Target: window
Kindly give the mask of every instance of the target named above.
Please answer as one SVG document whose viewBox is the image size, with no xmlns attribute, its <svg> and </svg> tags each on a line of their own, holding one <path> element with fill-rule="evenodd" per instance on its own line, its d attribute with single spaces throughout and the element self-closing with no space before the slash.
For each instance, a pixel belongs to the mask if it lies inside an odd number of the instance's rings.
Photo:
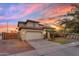
<svg viewBox="0 0 79 59">
<path fill-rule="evenodd" d="M 35 27 L 38 28 L 39 28 L 40 25 L 37 23 L 35 23 Z"/>
<path fill-rule="evenodd" d="M 33 24 L 30 22 L 29 21 L 26 25 L 26 27 L 33 27 Z"/>
</svg>

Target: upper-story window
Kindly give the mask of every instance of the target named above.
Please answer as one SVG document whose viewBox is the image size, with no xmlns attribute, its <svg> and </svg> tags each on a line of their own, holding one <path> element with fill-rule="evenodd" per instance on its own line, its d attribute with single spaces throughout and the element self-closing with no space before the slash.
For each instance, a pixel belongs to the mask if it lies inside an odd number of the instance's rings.
<svg viewBox="0 0 79 59">
<path fill-rule="evenodd" d="M 35 27 L 38 28 L 41 26 L 37 23 L 35 23 Z"/>
<path fill-rule="evenodd" d="M 21 23 L 20 22 L 19 27 L 23 27 L 25 25 Z"/>
<path fill-rule="evenodd" d="M 35 28 L 36 24 L 34 23 L 32 23 L 34 28 Z"/>
<path fill-rule="evenodd" d="M 28 22 L 26 25 L 26 27 L 33 27 L 33 26 L 32 22 Z"/>
<path fill-rule="evenodd" d="M 37 23 L 32 22 L 28 22 L 26 25 L 26 27 L 38 28 L 41 26 Z"/>
</svg>

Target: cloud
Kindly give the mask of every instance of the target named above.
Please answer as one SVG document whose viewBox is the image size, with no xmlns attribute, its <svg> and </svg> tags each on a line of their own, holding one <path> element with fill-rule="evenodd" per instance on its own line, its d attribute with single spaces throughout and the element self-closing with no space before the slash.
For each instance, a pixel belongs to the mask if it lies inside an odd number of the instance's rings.
<svg viewBox="0 0 79 59">
<path fill-rule="evenodd" d="M 18 5 L 13 5 L 7 8 L 7 10 L 4 8 L 6 11 L 4 15 L 2 16 L 0 16 L 0 19 L 18 19 L 23 18 L 23 17 L 33 13 L 40 10 L 41 9 L 42 9 L 48 5 L 50 4 L 20 4 Z M 57 6 L 53 5 L 55 6 L 52 5 L 45 9 L 40 12 L 44 15 L 43 16 L 47 17 L 50 16 L 55 16 L 65 14 L 70 11 L 73 7 L 69 4 L 67 5 L 68 4 L 64 5 L 61 4 L 60 6 L 56 5 Z M 1 8 L 2 10 L 2 7 Z M 50 9 L 50 7 L 51 7 L 51 8 Z M 39 12 L 38 11 L 38 13 L 39 13 Z"/>
<path fill-rule="evenodd" d="M 18 26 L 14 25 L 10 25 L 12 24 L 8 25 L 8 29 L 9 27 L 13 28 L 16 28 Z M 0 24 L 0 28 L 7 28 L 7 25 L 5 24 L 1 25 Z"/>
<path fill-rule="evenodd" d="M 14 14 L 10 16 L 10 14 L 9 12 L 8 14 L 6 10 L 6 14 L 7 13 L 5 16 L 0 16 L 0 19 L 16 19 L 20 18 L 24 16 L 26 16 L 34 12 L 39 10 L 40 9 L 44 7 L 44 4 L 30 4 L 29 7 L 23 7 L 23 9 L 21 5 L 17 6 L 18 5 L 14 6 L 12 6 L 7 10 L 11 11 L 13 10 L 14 11 L 15 9 L 15 12 L 18 8 L 19 13 L 18 14 L 14 13 L 16 14 L 12 13 Z M 26 5 L 28 4 L 24 4 L 24 6 Z M 9 17 L 6 17 L 7 16 Z"/>
<path fill-rule="evenodd" d="M 0 32 L 6 32 L 7 30 L 7 25 L 5 23 L 4 25 L 0 25 Z M 8 29 L 9 31 L 14 30 L 15 31 L 17 27 L 16 25 L 10 25 L 12 24 L 8 25 Z"/>
<path fill-rule="evenodd" d="M 37 11 L 44 6 L 42 5 L 44 4 L 32 4 L 29 8 L 25 8 L 25 9 L 21 14 L 14 16 L 7 18 L 9 19 L 13 19 L 20 18 L 24 16 L 26 16 L 33 13 L 33 12 Z"/>
<path fill-rule="evenodd" d="M 56 18 L 52 18 L 51 20 L 51 17 L 58 16 L 66 14 L 72 10 L 74 8 L 76 7 L 74 7 L 69 4 L 67 5 L 58 5 L 53 8 L 52 6 L 50 7 L 46 10 L 45 10 L 43 14 L 45 15 L 43 16 L 47 18 L 41 19 L 37 20 L 42 23 L 55 23 L 59 20 Z"/>
<path fill-rule="evenodd" d="M 56 16 L 57 16 L 66 14 L 71 11 L 72 8 L 75 8 L 69 4 L 67 5 L 61 5 L 54 8 L 49 8 L 49 9 L 45 11 L 44 16 L 47 16 L 45 17 L 50 16 L 48 17 L 53 16 L 51 17 Z"/>
<path fill-rule="evenodd" d="M 44 17 L 50 17 L 50 16 L 52 17 L 52 16 L 59 16 L 59 15 L 66 14 L 67 12 L 70 12 L 73 7 L 71 5 L 68 4 L 68 5 L 66 4 L 66 5 L 63 4 L 63 5 L 62 4 L 59 6 L 59 5 L 54 5 L 54 4 L 49 6 L 49 4 L 18 4 L 18 5 L 13 5 L 7 8 L 7 10 L 5 8 L 0 7 L 0 10 L 2 10 L 3 9 L 4 10 L 5 9 L 6 12 L 5 12 L 5 15 L 2 16 L 0 16 L 0 20 L 3 20 L 3 21 L 7 19 L 7 20 L 15 20 L 15 21 L 19 19 L 23 19 L 24 16 L 26 16 L 25 18 L 29 15 L 31 15 L 31 16 L 33 15 L 36 16 L 36 14 L 33 14 L 34 12 L 41 13 L 43 16 L 40 15 L 42 17 L 44 16 Z M 57 19 L 49 19 L 50 18 L 38 20 L 39 22 L 43 22 L 43 23 L 55 23 L 57 21 Z M 6 30 L 7 27 L 6 24 L 0 25 L 0 27 L 1 29 L 0 30 L 4 31 L 3 30 Z M 16 29 L 16 26 L 15 25 L 11 25 L 10 23 L 9 27 L 10 29 Z M 39 12 L 39 10 L 42 10 Z M 54 6 L 53 5 L 54 5 Z M 29 16 L 30 17 L 30 16 Z"/>
<path fill-rule="evenodd" d="M 3 7 L 0 7 L 0 10 L 3 10 Z"/>
<path fill-rule="evenodd" d="M 53 18 L 43 18 L 45 19 L 41 19 L 37 20 L 41 23 L 44 23 L 48 24 L 49 23 L 54 23 L 59 19 Z"/>
</svg>

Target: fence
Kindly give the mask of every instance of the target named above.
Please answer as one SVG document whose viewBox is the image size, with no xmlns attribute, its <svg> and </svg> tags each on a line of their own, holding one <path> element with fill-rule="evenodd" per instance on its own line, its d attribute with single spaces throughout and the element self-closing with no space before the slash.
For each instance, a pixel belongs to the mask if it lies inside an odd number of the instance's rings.
<svg viewBox="0 0 79 59">
<path fill-rule="evenodd" d="M 2 37 L 4 40 L 11 39 L 20 39 L 20 37 L 19 33 L 2 33 Z"/>
<path fill-rule="evenodd" d="M 66 38 L 69 40 L 74 41 L 79 40 L 79 34 L 67 34 Z"/>
</svg>

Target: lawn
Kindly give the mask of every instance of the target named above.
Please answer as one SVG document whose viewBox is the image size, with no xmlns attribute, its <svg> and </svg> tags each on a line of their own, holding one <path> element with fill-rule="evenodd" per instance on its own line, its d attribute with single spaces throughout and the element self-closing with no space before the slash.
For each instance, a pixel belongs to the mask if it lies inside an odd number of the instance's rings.
<svg viewBox="0 0 79 59">
<path fill-rule="evenodd" d="M 66 44 L 71 42 L 65 38 L 55 38 L 54 42 L 56 42 L 62 44 Z"/>
</svg>

